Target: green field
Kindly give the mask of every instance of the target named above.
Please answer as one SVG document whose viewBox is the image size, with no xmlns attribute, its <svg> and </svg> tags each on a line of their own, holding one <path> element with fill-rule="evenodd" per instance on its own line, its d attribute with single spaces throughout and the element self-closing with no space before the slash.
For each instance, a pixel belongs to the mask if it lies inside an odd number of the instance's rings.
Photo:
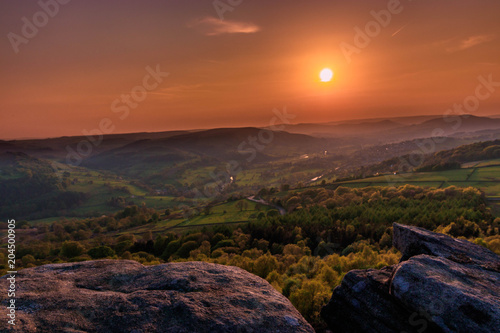
<svg viewBox="0 0 500 333">
<path fill-rule="evenodd" d="M 470 178 L 470 180 L 477 181 L 493 181 L 500 182 L 500 166 L 487 166 L 483 167 L 477 167 L 475 172 L 474 173 Z"/>
<path fill-rule="evenodd" d="M 271 208 L 264 205 L 259 205 L 248 200 L 243 200 L 248 206 L 241 210 L 237 206 L 238 201 L 221 204 L 213 207 L 209 215 L 201 215 L 187 221 L 182 225 L 197 225 L 206 224 L 223 223 L 227 221 L 246 221 L 257 218 L 257 215 L 261 212 L 265 213 Z"/>
<path fill-rule="evenodd" d="M 408 184 L 425 187 L 445 188 L 449 186 L 464 187 L 474 187 L 484 191 L 487 197 L 500 197 L 500 165 L 496 165 L 500 160 L 492 160 L 490 161 L 474 162 L 474 166 L 467 168 L 453 170 L 433 172 L 421 172 L 384 175 L 349 181 L 334 183 L 338 185 L 353 188 L 358 188 L 366 186 L 398 186 Z"/>
<path fill-rule="evenodd" d="M 212 207 L 208 215 L 203 212 L 200 214 L 191 218 L 185 219 L 181 218 L 177 219 L 169 219 L 162 216 L 162 220 L 153 224 L 149 224 L 133 228 L 127 230 L 127 233 L 133 233 L 139 235 L 150 231 L 154 233 L 164 232 L 169 230 L 178 231 L 189 228 L 199 228 L 203 226 L 210 225 L 225 224 L 229 223 L 233 224 L 239 222 L 245 223 L 251 220 L 256 220 L 258 215 L 261 213 L 265 214 L 273 208 L 268 206 L 257 204 L 254 202 L 244 199 L 235 201 L 222 203 Z M 238 202 L 243 202 L 247 204 L 243 209 L 237 208 Z"/>
</svg>

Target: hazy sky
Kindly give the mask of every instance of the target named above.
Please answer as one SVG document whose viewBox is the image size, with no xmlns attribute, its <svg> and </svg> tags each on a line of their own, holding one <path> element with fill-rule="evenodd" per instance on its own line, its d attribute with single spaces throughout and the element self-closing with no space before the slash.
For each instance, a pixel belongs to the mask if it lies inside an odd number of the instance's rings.
<svg viewBox="0 0 500 333">
<path fill-rule="evenodd" d="M 74 135 L 98 128 L 104 118 L 106 127 L 113 127 L 113 133 L 235 126 L 266 126 L 273 117 L 272 109 L 287 107 L 288 112 L 297 115 L 293 122 L 320 122 L 359 118 L 429 114 L 442 114 L 449 108 L 475 94 L 479 75 L 500 83 L 500 0 L 426 0 L 380 1 L 294 1 L 227 0 L 215 1 L 79 0 L 43 0 L 50 15 L 44 13 L 39 1 L 1 1 L 0 6 L 0 29 L 3 36 L 0 51 L 0 83 L 3 97 L 0 101 L 0 138 L 43 137 Z M 494 87 L 488 98 L 483 98 L 474 113 L 478 115 L 500 114 L 500 87 Z M 318 74 L 326 66 L 335 72 L 334 81 L 321 84 Z M 156 81 L 149 73 L 157 69 L 161 72 Z M 381 23 L 376 23 L 372 11 L 377 12 Z M 127 96 L 134 89 L 136 100 Z"/>
</svg>

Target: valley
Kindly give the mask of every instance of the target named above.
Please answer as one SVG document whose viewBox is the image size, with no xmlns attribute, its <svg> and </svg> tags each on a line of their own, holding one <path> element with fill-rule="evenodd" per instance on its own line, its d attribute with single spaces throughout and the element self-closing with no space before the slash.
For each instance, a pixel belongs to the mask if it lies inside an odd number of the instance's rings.
<svg viewBox="0 0 500 333">
<path fill-rule="evenodd" d="M 272 132 L 272 140 L 263 145 L 256 140 L 264 132 L 257 128 L 231 128 L 189 132 L 146 133 L 104 136 L 96 151 L 76 165 L 66 163 L 66 147 L 77 147 L 80 138 L 64 138 L 43 140 L 9 141 L 0 143 L 0 215 L 4 218 L 16 217 L 19 239 L 17 263 L 20 269 L 51 263 L 84 261 L 103 258 L 130 259 L 146 265 L 155 265 L 163 262 L 202 261 L 237 266 L 265 279 L 277 290 L 287 297 L 317 331 L 326 329 L 318 314 L 346 273 L 353 269 L 379 268 L 397 263 L 401 254 L 392 247 L 392 222 L 412 225 L 467 239 L 500 254 L 500 131 L 470 126 L 471 132 L 455 133 L 440 139 L 425 137 L 394 142 L 387 138 L 380 138 L 379 144 L 368 143 L 373 139 L 359 137 L 353 143 L 346 134 L 361 130 L 369 132 L 366 121 L 359 125 L 348 123 L 343 130 L 327 136 L 313 136 L 301 133 Z M 430 141 L 437 142 L 432 150 L 424 153 L 422 146 Z M 384 122 L 388 131 L 405 125 Z M 311 126 L 297 125 L 294 130 L 311 131 Z M 330 130 L 342 125 L 322 125 L 322 130 Z M 381 122 L 372 122 L 377 129 Z M 7 258 L 0 250 L 0 258 Z"/>
</svg>

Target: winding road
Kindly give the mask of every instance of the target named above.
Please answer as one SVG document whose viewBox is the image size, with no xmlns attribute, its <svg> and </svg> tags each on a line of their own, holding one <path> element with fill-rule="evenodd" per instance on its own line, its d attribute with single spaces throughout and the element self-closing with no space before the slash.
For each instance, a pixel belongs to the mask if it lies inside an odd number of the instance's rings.
<svg viewBox="0 0 500 333">
<path fill-rule="evenodd" d="M 286 214 L 286 210 L 282 207 L 269 203 L 262 199 L 255 199 L 255 196 L 250 196 L 246 198 L 248 199 L 247 200 L 257 203 L 258 203 L 272 207 L 278 210 L 281 216 Z"/>
</svg>

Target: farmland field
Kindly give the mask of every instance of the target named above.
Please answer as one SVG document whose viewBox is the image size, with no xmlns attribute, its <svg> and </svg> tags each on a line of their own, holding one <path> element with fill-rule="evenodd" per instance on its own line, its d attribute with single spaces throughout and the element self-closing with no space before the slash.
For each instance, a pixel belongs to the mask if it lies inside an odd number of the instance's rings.
<svg viewBox="0 0 500 333">
<path fill-rule="evenodd" d="M 336 183 L 342 186 L 350 187 L 379 186 L 396 186 L 409 184 L 417 186 L 443 188 L 450 186 L 463 187 L 474 187 L 484 191 L 487 197 L 500 197 L 500 166 L 496 166 L 497 160 L 485 161 L 480 163 L 481 166 L 444 171 L 430 172 L 406 173 L 394 175 L 386 175 Z"/>
</svg>

